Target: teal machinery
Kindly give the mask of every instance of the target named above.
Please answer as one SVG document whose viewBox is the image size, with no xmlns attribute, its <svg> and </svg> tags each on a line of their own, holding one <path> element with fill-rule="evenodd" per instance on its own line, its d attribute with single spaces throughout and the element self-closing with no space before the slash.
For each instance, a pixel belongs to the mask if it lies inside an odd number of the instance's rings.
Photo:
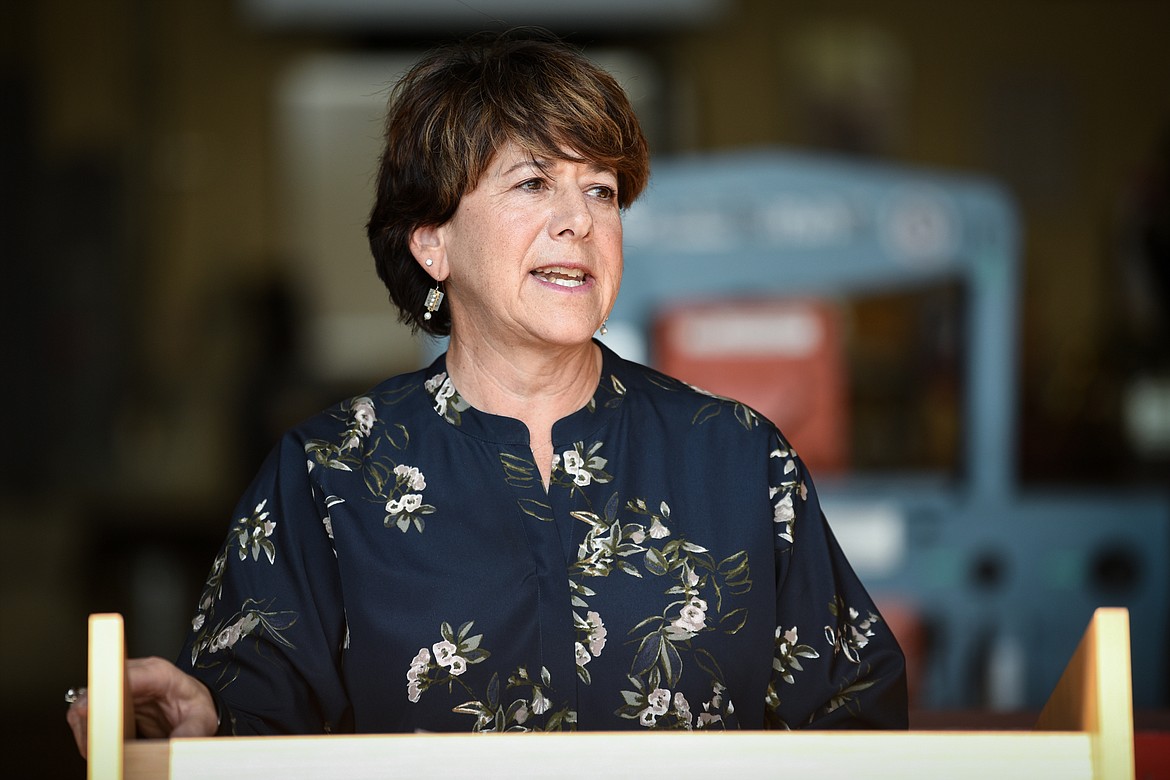
<svg viewBox="0 0 1170 780">
<path fill-rule="evenodd" d="M 963 292 L 959 469 L 947 477 L 903 471 L 815 478 L 828 520 L 878 603 L 910 604 L 925 638 L 917 706 L 927 709 L 972 708 L 1038 708 L 1047 699 L 1095 606 L 1114 605 L 1130 609 L 1135 708 L 1167 707 L 1166 641 L 1170 604 L 1170 506 L 1165 495 L 1087 485 L 1050 491 L 1020 487 L 1016 471 L 1017 376 L 1020 294 L 1019 230 L 1012 201 L 987 180 L 772 151 L 753 151 L 655 161 L 650 187 L 625 216 L 625 278 L 604 340 L 625 356 L 654 363 L 648 337 L 657 315 L 679 301 L 805 296 L 833 299 L 956 282 Z M 1109 458 L 1086 440 L 1083 458 Z"/>
</svg>

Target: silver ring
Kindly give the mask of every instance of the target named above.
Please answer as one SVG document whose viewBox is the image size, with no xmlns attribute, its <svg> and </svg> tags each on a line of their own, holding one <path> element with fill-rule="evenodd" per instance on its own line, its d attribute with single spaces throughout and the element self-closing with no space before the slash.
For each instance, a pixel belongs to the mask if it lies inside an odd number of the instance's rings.
<svg viewBox="0 0 1170 780">
<path fill-rule="evenodd" d="M 65 701 L 69 704 L 73 704 L 87 696 L 87 688 L 83 686 L 82 687 L 70 688 L 65 692 Z"/>
</svg>

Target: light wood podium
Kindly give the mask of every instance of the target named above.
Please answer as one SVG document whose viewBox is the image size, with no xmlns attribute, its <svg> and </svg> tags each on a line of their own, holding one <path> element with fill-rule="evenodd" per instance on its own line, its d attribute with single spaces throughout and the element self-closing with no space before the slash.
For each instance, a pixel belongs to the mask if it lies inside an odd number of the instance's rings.
<svg viewBox="0 0 1170 780">
<path fill-rule="evenodd" d="M 92 780 L 209 780 L 257 776 L 296 780 L 303 778 L 340 778 L 354 780 L 419 777 L 459 779 L 534 775 L 595 780 L 599 778 L 710 777 L 719 780 L 760 777 L 930 780 L 950 778 L 1033 779 L 1038 778 L 1127 780 L 1135 777 L 1128 611 L 1120 608 L 1098 609 L 1033 731 L 788 732 L 507 734 L 501 735 L 384 735 L 125 740 L 132 732 L 132 703 L 125 701 L 123 624 L 119 614 L 90 616 L 88 776 Z"/>
</svg>

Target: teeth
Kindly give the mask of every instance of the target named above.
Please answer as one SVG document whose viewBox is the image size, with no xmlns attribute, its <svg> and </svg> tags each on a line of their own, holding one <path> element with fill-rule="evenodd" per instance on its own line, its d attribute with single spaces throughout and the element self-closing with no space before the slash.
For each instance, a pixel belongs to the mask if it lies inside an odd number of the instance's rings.
<svg viewBox="0 0 1170 780">
<path fill-rule="evenodd" d="M 572 288 L 582 286 L 585 282 L 585 274 L 578 270 L 559 267 L 550 267 L 536 270 L 531 272 L 543 280 L 560 286 Z"/>
</svg>

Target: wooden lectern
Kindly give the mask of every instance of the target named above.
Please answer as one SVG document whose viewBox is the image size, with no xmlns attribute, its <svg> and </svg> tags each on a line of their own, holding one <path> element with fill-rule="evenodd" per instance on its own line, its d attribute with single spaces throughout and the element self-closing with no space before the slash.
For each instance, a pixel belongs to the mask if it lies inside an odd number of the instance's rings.
<svg viewBox="0 0 1170 780">
<path fill-rule="evenodd" d="M 1135 777 L 1128 611 L 1120 608 L 1098 609 L 1033 731 L 872 732 L 852 731 L 790 732 L 505 734 L 501 735 L 384 735 L 218 738 L 126 741 L 133 734 L 132 704 L 125 699 L 123 626 L 121 615 L 90 616 L 88 776 L 91 780 L 210 780 L 260 774 L 271 777 L 364 780 L 405 777 L 456 778 L 516 777 L 531 774 L 561 778 L 645 778 L 685 775 L 721 778 L 793 777 L 933 780 L 937 778 L 1040 778 L 1129 780 Z"/>
</svg>

